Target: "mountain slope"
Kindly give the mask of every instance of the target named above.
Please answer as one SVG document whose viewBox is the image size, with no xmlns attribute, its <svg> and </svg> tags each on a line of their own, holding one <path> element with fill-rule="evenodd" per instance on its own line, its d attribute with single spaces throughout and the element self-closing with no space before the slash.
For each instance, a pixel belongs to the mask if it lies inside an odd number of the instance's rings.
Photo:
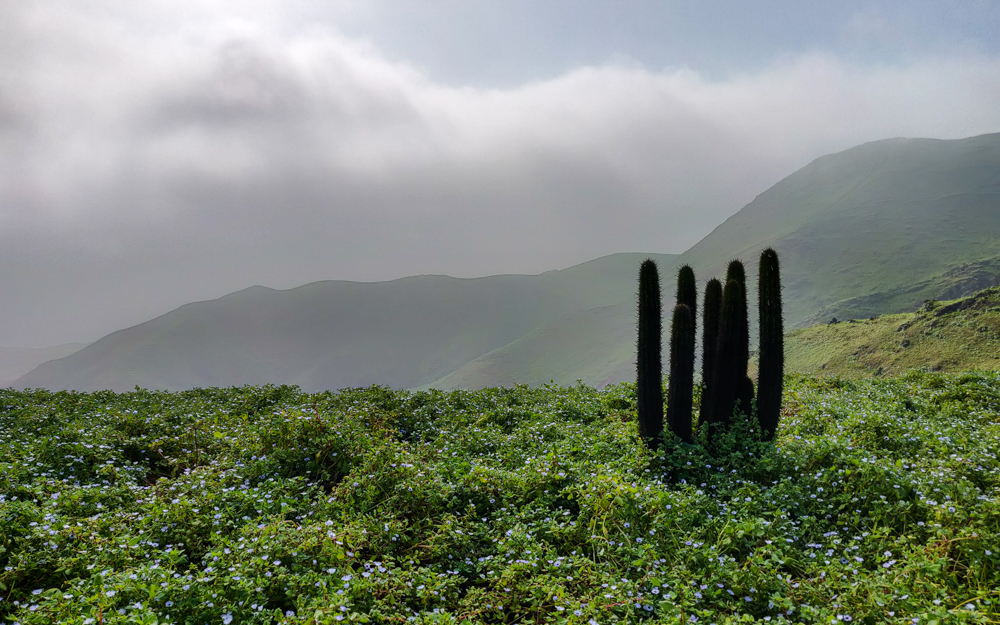
<svg viewBox="0 0 1000 625">
<path fill-rule="evenodd" d="M 940 302 L 930 301 L 915 312 L 883 316 L 865 320 L 817 325 L 792 332 L 786 339 L 786 371 L 800 373 L 822 373 L 847 377 L 883 376 L 896 375 L 914 368 L 950 371 L 961 371 L 971 369 L 1000 369 L 1000 288 L 994 287 L 964 298 Z"/>
<path fill-rule="evenodd" d="M 787 327 L 804 324 L 810 315 L 840 300 L 874 294 L 925 280 L 956 266 L 1000 255 L 1000 133 L 958 140 L 894 139 L 873 142 L 820 158 L 774 185 L 682 255 L 681 262 L 691 264 L 700 278 L 723 274 L 727 260 L 737 257 L 751 262 L 755 274 L 758 251 L 771 245 L 781 254 Z"/>
<path fill-rule="evenodd" d="M 0 346 L 0 388 L 6 387 L 14 383 L 17 379 L 41 364 L 48 361 L 65 357 L 81 349 L 87 345 L 83 343 L 71 343 L 41 348 L 28 348 Z"/>
<path fill-rule="evenodd" d="M 613 255 L 561 271 L 532 276 L 496 276 L 473 280 L 420 276 L 384 283 L 323 282 L 279 292 L 256 288 L 213 301 L 189 305 L 150 322 L 113 334 L 65 359 L 44 364 L 18 381 L 18 385 L 60 388 L 130 388 L 135 385 L 165 388 L 271 382 L 297 383 L 309 390 L 378 383 L 410 388 L 437 384 L 448 388 L 515 383 L 571 382 L 579 378 L 593 384 L 630 377 L 634 351 L 634 293 L 637 268 L 645 254 Z M 702 285 L 709 277 L 722 275 L 730 258 L 743 258 L 753 279 L 759 250 L 773 246 L 781 255 L 786 328 L 802 327 L 823 316 L 865 316 L 909 309 L 927 297 L 952 297 L 1000 280 L 1000 133 L 957 140 L 893 139 L 873 142 L 819 158 L 772 186 L 679 257 L 660 256 L 665 308 L 670 309 L 676 266 L 690 263 Z"/>
<path fill-rule="evenodd" d="M 194 387 L 273 383 L 297 384 L 310 391 L 380 383 L 408 389 L 433 382 L 480 356 L 505 345 L 562 316 L 631 299 L 637 267 L 646 254 L 617 254 L 562 270 L 536 275 L 504 275 L 473 279 L 459 279 L 442 276 L 418 276 L 380 283 L 318 282 L 282 292 L 257 286 L 211 301 L 190 304 L 145 323 L 112 334 L 70 356 L 41 365 L 18 380 L 17 387 L 127 390 L 137 386 L 175 390 Z M 676 256 L 654 255 L 663 266 L 670 266 Z"/>
<path fill-rule="evenodd" d="M 635 347 L 634 342 L 635 304 L 630 303 L 602 307 L 573 313 L 536 329 L 513 342 L 480 357 L 427 386 L 446 390 L 459 389 L 479 389 L 491 386 L 511 386 L 518 383 L 539 384 L 551 381 L 561 385 L 572 385 L 578 380 L 600 386 L 634 378 Z"/>
<path fill-rule="evenodd" d="M 775 184 L 682 255 L 675 265 L 691 264 L 702 286 L 712 276 L 723 276 L 729 259 L 742 258 L 748 265 L 751 304 L 755 299 L 756 263 L 760 250 L 773 246 L 781 256 L 786 328 L 802 327 L 833 316 L 860 317 L 915 309 L 924 299 L 957 297 L 1000 282 L 1000 133 L 958 140 L 892 139 L 869 143 L 820 158 Z M 508 380 L 537 384 L 553 379 L 564 382 L 586 377 L 568 372 L 559 377 L 556 352 L 570 353 L 571 346 L 554 338 L 574 336 L 574 341 L 595 343 L 589 357 L 596 361 L 627 353 L 631 360 L 621 360 L 617 378 L 629 378 L 634 357 L 634 312 L 623 309 L 613 324 L 615 340 L 590 338 L 589 332 L 610 332 L 597 323 L 584 330 L 584 317 L 572 316 L 556 321 L 544 336 L 524 337 L 456 371 L 439 382 L 444 388 L 477 387 Z M 671 309 L 675 281 L 673 271 L 661 271 L 666 310 Z M 756 327 L 755 307 L 751 306 L 751 328 Z"/>
<path fill-rule="evenodd" d="M 940 275 L 907 285 L 868 295 L 846 299 L 827 306 L 805 319 L 800 325 L 809 326 L 824 323 L 834 318 L 842 320 L 853 319 L 864 319 L 882 314 L 891 314 L 912 311 L 928 300 L 949 300 L 967 296 L 985 288 L 1000 285 L 1000 257 L 955 266 Z"/>
</svg>

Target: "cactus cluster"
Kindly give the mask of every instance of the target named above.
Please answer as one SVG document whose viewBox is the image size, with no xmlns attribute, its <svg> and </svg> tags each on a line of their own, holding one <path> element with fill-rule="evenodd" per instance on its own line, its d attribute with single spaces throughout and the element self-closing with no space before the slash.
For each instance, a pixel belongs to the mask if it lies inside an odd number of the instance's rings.
<svg viewBox="0 0 1000 625">
<path fill-rule="evenodd" d="M 761 252 L 759 268 L 758 303 L 760 330 L 759 361 L 755 411 L 755 387 L 747 372 L 749 357 L 749 321 L 745 269 L 742 261 L 734 260 L 728 265 L 725 285 L 713 277 L 706 285 L 702 310 L 702 393 L 700 409 L 700 424 L 707 427 L 709 440 L 728 425 L 734 414 L 756 419 L 763 437 L 770 440 L 777 430 L 780 413 L 783 371 L 783 329 L 778 256 L 772 248 Z M 670 366 L 666 420 L 670 432 L 685 442 L 693 442 L 692 422 L 697 302 L 695 277 L 692 269 L 685 264 L 678 272 L 676 303 L 673 311 L 670 340 Z M 661 439 L 663 415 L 660 354 L 661 346 L 661 324 L 658 274 L 654 261 L 646 260 L 640 270 L 637 381 L 639 429 L 641 437 L 654 448 Z"/>
</svg>

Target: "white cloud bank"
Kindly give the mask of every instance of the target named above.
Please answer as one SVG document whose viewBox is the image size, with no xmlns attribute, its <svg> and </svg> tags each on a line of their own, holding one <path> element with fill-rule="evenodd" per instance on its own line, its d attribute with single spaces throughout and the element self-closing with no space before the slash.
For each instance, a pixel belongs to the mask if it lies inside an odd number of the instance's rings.
<svg viewBox="0 0 1000 625">
<path fill-rule="evenodd" d="M 344 37 L 328 25 L 295 23 L 266 1 L 208 10 L 203 3 L 124 5 L 91 3 L 41 4 L 16 1 L 0 10 L 0 103 L 0 289 L 6 302 L 0 317 L 0 344 L 35 345 L 94 338 L 193 299 L 211 297 L 256 283 L 283 288 L 318 279 L 383 279 L 428 272 L 467 276 L 504 272 L 538 272 L 618 251 L 681 252 L 772 183 L 824 153 L 891 136 L 961 137 L 1000 130 L 1000 59 L 977 56 L 928 58 L 903 66 L 856 66 L 816 52 L 753 73 L 713 82 L 686 68 L 653 72 L 625 64 L 585 67 L 550 80 L 502 90 L 444 87 L 416 67 L 387 61 L 369 44 Z"/>
</svg>

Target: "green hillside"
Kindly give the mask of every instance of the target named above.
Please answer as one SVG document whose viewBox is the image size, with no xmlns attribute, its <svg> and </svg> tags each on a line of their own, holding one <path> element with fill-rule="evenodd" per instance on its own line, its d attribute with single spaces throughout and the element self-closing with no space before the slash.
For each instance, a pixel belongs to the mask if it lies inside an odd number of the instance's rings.
<svg viewBox="0 0 1000 625">
<path fill-rule="evenodd" d="M 938 276 L 874 294 L 851 298 L 834 303 L 811 315 L 801 325 L 811 326 L 835 318 L 843 320 L 868 318 L 872 316 L 913 311 L 927 300 L 951 300 L 1000 284 L 1000 256 L 955 267 Z"/>
<path fill-rule="evenodd" d="M 815 312 L 842 300 L 877 294 L 939 276 L 960 265 L 997 257 L 1000 247 L 1000 133 L 958 140 L 894 139 L 872 142 L 820 158 L 774 185 L 681 256 L 681 262 L 691 264 L 700 279 L 723 274 L 726 261 L 734 257 L 755 262 L 759 250 L 770 246 L 778 251 L 782 259 L 786 323 L 788 327 L 802 326 Z"/>
<path fill-rule="evenodd" d="M 873 319 L 823 324 L 792 332 L 786 339 L 786 371 L 802 373 L 822 373 L 844 377 L 881 376 L 895 375 L 915 368 L 955 372 L 973 369 L 990 370 L 1000 369 L 1000 288 L 990 288 L 965 298 L 942 302 L 929 301 L 916 312 L 882 316 Z"/>
<path fill-rule="evenodd" d="M 128 390 L 136 386 L 173 390 L 197 387 L 276 383 L 296 384 L 308 390 L 364 386 L 379 383 L 407 389 L 429 384 L 483 355 L 512 342 L 565 315 L 631 300 L 638 264 L 647 254 L 617 254 L 565 269 L 536 275 L 504 275 L 462 280 L 444 276 L 417 276 L 384 283 L 318 282 L 282 292 L 257 286 L 216 300 L 189 304 L 148 322 L 112 334 L 67 357 L 43 364 L 17 381 L 16 387 Z M 677 256 L 653 255 L 666 268 Z"/>
<path fill-rule="evenodd" d="M 634 349 L 634 300 L 636 271 L 645 254 L 620 254 L 537 276 L 498 276 L 469 280 L 437 276 L 417 276 L 384 283 L 319 282 L 283 292 L 257 287 L 210 302 L 192 304 L 141 325 L 111 335 L 65 359 L 46 363 L 19 380 L 16 385 L 82 389 L 147 387 L 177 389 L 211 385 L 293 383 L 310 390 L 381 383 L 408 389 L 437 385 L 450 388 L 583 380 L 591 385 L 631 378 Z M 925 299 L 955 298 L 1000 281 L 1000 133 L 958 140 L 894 139 L 872 142 L 820 158 L 772 186 L 679 257 L 659 254 L 666 308 L 672 307 L 674 272 L 681 262 L 692 265 L 701 283 L 724 272 L 728 260 L 741 257 L 755 276 L 758 251 L 769 246 L 778 250 L 782 261 L 786 328 L 804 327 L 822 319 L 860 317 L 911 310 Z"/>
<path fill-rule="evenodd" d="M 634 333 L 635 305 L 630 303 L 597 308 L 571 314 L 543 326 L 507 345 L 480 357 L 456 371 L 427 386 L 445 390 L 460 389 L 479 389 L 497 385 L 510 386 L 519 383 L 537 385 L 552 381 L 561 385 L 571 385 L 580 380 L 600 387 L 634 378 L 635 342 Z"/>
<path fill-rule="evenodd" d="M 1000 133 L 959 140 L 895 139 L 873 142 L 820 158 L 765 191 L 684 254 L 675 265 L 691 264 L 702 286 L 710 277 L 724 275 L 726 263 L 735 256 L 747 262 L 750 275 L 755 275 L 758 252 L 768 246 L 778 250 L 782 263 L 786 328 L 804 327 L 832 317 L 849 318 L 912 310 L 926 299 L 952 299 L 1000 283 Z M 569 316 L 548 327 L 544 336 L 524 337 L 464 367 L 438 382 L 445 388 L 479 388 L 510 379 L 535 384 L 549 381 L 570 382 L 578 377 L 595 384 L 601 377 L 586 377 L 581 370 L 592 362 L 578 357 L 580 344 L 591 345 L 590 360 L 602 363 L 618 354 L 627 354 L 609 380 L 631 379 L 634 356 L 634 307 L 622 306 L 607 337 L 594 338 L 588 333 L 607 331 L 609 310 L 599 323 L 584 316 Z M 674 272 L 660 270 L 666 309 L 672 307 Z M 580 375 L 571 373 L 573 359 L 581 369 Z M 556 338 L 573 337 L 575 347 Z"/>
</svg>

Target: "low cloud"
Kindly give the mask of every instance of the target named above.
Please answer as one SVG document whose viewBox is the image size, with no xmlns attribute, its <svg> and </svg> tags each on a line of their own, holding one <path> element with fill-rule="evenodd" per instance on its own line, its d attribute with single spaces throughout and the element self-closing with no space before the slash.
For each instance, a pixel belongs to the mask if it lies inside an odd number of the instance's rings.
<svg viewBox="0 0 1000 625">
<path fill-rule="evenodd" d="M 319 279 L 385 279 L 427 272 L 466 276 L 503 272 L 540 272 L 618 251 L 681 252 L 767 187 L 819 155 L 871 140 L 895 136 L 959 137 L 1000 130 L 1000 59 L 978 56 L 930 58 L 893 66 L 855 65 L 821 53 L 807 54 L 750 74 L 712 81 L 686 68 L 653 72 L 624 63 L 584 67 L 555 78 L 507 89 L 461 88 L 437 83 L 418 67 L 388 61 L 369 43 L 348 38 L 329 27 L 256 19 L 272 10 L 268 3 L 250 4 L 243 16 L 181 3 L 176 11 L 154 3 L 147 13 L 122 14 L 98 3 L 45 6 L 15 1 L 0 11 L 0 37 L 22 45 L 0 45 L 0 289 L 6 302 L 0 317 L 0 344 L 38 345 L 95 338 L 187 302 L 258 284 L 284 288 Z"/>
</svg>

